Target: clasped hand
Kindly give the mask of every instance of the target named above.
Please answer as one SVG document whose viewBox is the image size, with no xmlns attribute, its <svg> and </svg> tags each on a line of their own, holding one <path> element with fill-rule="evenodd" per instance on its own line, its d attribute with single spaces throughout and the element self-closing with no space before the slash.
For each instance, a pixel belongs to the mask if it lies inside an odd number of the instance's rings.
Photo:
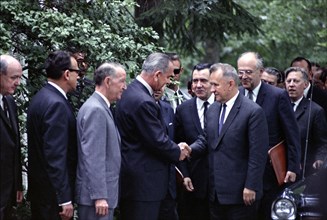
<svg viewBox="0 0 327 220">
<path fill-rule="evenodd" d="M 177 145 L 179 146 L 181 151 L 179 159 L 181 161 L 190 156 L 191 154 L 192 149 L 184 142 L 182 142 Z"/>
</svg>

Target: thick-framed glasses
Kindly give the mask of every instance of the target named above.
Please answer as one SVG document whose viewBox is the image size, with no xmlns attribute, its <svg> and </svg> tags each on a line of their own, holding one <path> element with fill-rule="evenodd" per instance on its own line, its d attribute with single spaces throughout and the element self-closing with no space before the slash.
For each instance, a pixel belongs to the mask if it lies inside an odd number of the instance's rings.
<svg viewBox="0 0 327 220">
<path fill-rule="evenodd" d="M 71 72 L 76 72 L 79 76 L 81 74 L 81 70 L 77 69 L 67 69 Z"/>
<path fill-rule="evenodd" d="M 174 69 L 173 71 L 175 75 L 180 74 L 181 70 L 181 68 L 177 69 Z"/>
<path fill-rule="evenodd" d="M 255 72 L 252 70 L 239 70 L 238 73 L 239 76 L 243 76 L 244 74 L 248 75 L 248 76 L 253 74 Z"/>
</svg>

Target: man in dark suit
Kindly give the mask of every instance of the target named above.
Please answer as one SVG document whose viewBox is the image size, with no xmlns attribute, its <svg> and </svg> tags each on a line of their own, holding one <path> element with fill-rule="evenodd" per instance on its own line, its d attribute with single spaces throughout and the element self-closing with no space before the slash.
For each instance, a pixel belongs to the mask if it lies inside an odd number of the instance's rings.
<svg viewBox="0 0 327 220">
<path fill-rule="evenodd" d="M 171 163 L 170 167 L 169 178 L 169 183 L 168 192 L 164 200 L 161 202 L 158 220 L 178 220 L 177 207 L 176 199 L 177 195 L 176 188 L 176 174 L 175 165 Z M 162 117 L 166 132 L 171 140 L 175 139 L 174 138 L 174 111 L 172 107 L 166 102 L 160 99 L 164 93 L 165 85 L 160 91 L 154 91 L 153 95 L 155 99 L 160 107 Z"/>
<path fill-rule="evenodd" d="M 299 67 L 304 69 L 308 75 L 309 83 L 307 87 L 304 91 L 304 95 L 307 99 L 311 99 L 311 95 L 312 96 L 312 100 L 323 108 L 325 112 L 326 117 L 327 119 L 327 92 L 319 88 L 318 86 L 314 85 L 315 84 L 313 81 L 314 79 L 311 66 L 311 62 L 307 59 L 303 57 L 297 57 L 291 61 L 291 67 Z"/>
<path fill-rule="evenodd" d="M 210 90 L 211 88 L 209 80 L 209 74 L 210 64 L 198 64 L 194 66 L 192 74 L 192 90 L 196 96 L 191 99 L 186 101 L 177 107 L 175 117 L 175 141 L 178 142 L 184 141 L 189 145 L 193 143 L 198 137 L 198 136 L 203 134 L 205 112 L 214 101 L 214 97 Z M 200 219 L 204 220 L 209 219 L 208 188 L 208 159 L 206 155 L 197 159 L 192 159 L 183 161 L 180 167 L 184 177 L 184 184 L 187 190 L 180 193 L 179 204 L 179 215 L 181 220 L 195 220 Z"/>
<path fill-rule="evenodd" d="M 57 51 L 50 53 L 45 63 L 45 68 L 49 82 L 33 97 L 28 110 L 27 117 L 28 151 L 28 159 L 29 163 L 28 172 L 28 196 L 31 202 L 32 219 L 52 219 L 71 218 L 73 215 L 73 189 L 76 173 L 77 146 L 76 127 L 76 122 L 73 110 L 67 99 L 66 93 L 76 89 L 79 70 L 76 60 L 68 53 L 64 51 Z"/>
<path fill-rule="evenodd" d="M 159 90 L 166 84 L 170 82 L 170 79 L 173 75 L 173 65 L 170 59 L 167 55 L 160 53 L 153 53 L 147 57 L 142 66 L 142 71 L 123 93 L 121 100 L 117 103 L 116 112 L 117 125 L 122 139 L 121 198 L 120 208 L 122 220 L 151 220 L 158 219 L 161 201 L 167 196 L 170 164 L 175 163 L 189 155 L 188 147 L 184 142 L 178 145 L 171 141 L 165 130 L 160 108 L 153 97 L 153 91 Z"/>
<path fill-rule="evenodd" d="M 301 140 L 301 161 L 303 177 L 313 173 L 322 166 L 326 156 L 327 144 L 327 124 L 324 111 L 319 105 L 312 101 L 311 101 L 304 97 L 304 91 L 307 87 L 309 83 L 308 76 L 304 69 L 297 67 L 290 67 L 285 72 L 286 81 L 285 82 L 287 91 L 292 102 L 298 124 L 300 128 Z"/>
<path fill-rule="evenodd" d="M 258 201 L 262 196 L 264 166 L 262 166 L 266 161 L 266 154 L 268 147 L 268 129 L 267 124 L 263 110 L 256 104 L 244 97 L 238 90 L 239 79 L 236 70 L 228 64 L 224 64 L 219 63 L 211 66 L 210 71 L 210 78 L 211 90 L 215 96 L 216 102 L 210 106 L 206 114 L 205 135 L 200 137 L 195 143 L 191 145 L 192 150 L 191 157 L 196 157 L 207 150 L 209 161 L 209 184 L 210 216 L 210 220 L 246 219 L 251 220 L 256 218 Z"/>
<path fill-rule="evenodd" d="M 8 55 L 1 55 L 0 58 L 0 129 L 0 154 L 1 158 L 0 162 L 0 219 L 9 219 L 11 214 L 12 205 L 16 202 L 22 202 L 23 195 L 22 190 L 22 175 L 21 158 L 20 139 L 16 104 L 12 96 L 20 82 L 22 75 L 22 67 L 18 60 Z"/>
<path fill-rule="evenodd" d="M 262 107 L 265 113 L 268 124 L 269 136 L 269 147 L 272 147 L 284 140 L 286 141 L 287 151 L 287 172 L 284 181 L 286 183 L 295 181 L 300 169 L 300 152 L 301 148 L 300 143 L 300 135 L 299 130 L 291 104 L 288 95 L 286 91 L 261 82 L 261 75 L 263 71 L 263 60 L 258 53 L 252 52 L 246 52 L 239 57 L 237 62 L 238 68 L 238 72 L 242 85 L 240 88 L 240 92 L 250 99 L 252 100 Z M 271 208 L 271 204 L 280 189 L 278 185 L 276 176 L 269 159 L 267 161 L 264 176 L 264 195 L 260 212 L 261 218 L 269 218 Z M 267 151 L 266 154 L 268 158 Z"/>
<path fill-rule="evenodd" d="M 114 216 L 114 210 L 118 203 L 119 179 L 121 160 L 120 147 L 121 139 L 112 114 L 110 109 L 110 105 L 121 97 L 122 92 L 126 87 L 126 73 L 123 67 L 117 63 L 104 63 L 94 72 L 94 78 L 96 85 L 95 91 L 89 99 L 84 103 L 79 111 L 77 119 L 78 151 L 78 161 L 76 183 L 76 201 L 78 205 L 78 214 L 80 220 L 113 220 Z"/>
</svg>

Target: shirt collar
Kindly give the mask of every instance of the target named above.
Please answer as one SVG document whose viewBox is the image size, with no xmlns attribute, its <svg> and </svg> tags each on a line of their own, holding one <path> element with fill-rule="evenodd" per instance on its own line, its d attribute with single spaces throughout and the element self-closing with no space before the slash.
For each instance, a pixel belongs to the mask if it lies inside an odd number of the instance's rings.
<svg viewBox="0 0 327 220">
<path fill-rule="evenodd" d="M 235 102 L 237 97 L 238 97 L 239 93 L 239 91 L 237 91 L 237 93 L 229 100 L 225 103 L 227 107 L 231 109 Z"/>
<path fill-rule="evenodd" d="M 261 79 L 257 87 L 255 87 L 252 91 L 254 101 L 253 99 L 254 103 L 255 102 L 258 96 L 259 91 L 261 87 L 262 81 L 261 83 Z M 247 89 L 245 89 L 245 94 L 244 94 L 247 98 L 248 96 L 248 94 L 249 90 Z"/>
<path fill-rule="evenodd" d="M 146 88 L 152 97 L 153 93 L 153 90 L 149 84 L 139 75 L 136 77 L 136 81 L 137 80 L 146 87 Z"/>
<path fill-rule="evenodd" d="M 66 94 L 62 88 L 53 82 L 48 81 L 48 83 L 54 87 L 67 99 L 67 98 Z"/>
<path fill-rule="evenodd" d="M 110 109 L 110 103 L 106 97 L 101 93 L 99 91 L 95 91 L 106 103 Z"/>
<path fill-rule="evenodd" d="M 205 101 L 207 101 L 209 104 L 208 108 L 212 103 L 214 103 L 215 100 L 213 99 L 215 98 L 214 94 L 211 94 L 209 98 L 207 100 L 203 100 L 197 97 L 196 100 L 196 104 L 198 109 L 201 109 L 202 108 Z"/>
</svg>

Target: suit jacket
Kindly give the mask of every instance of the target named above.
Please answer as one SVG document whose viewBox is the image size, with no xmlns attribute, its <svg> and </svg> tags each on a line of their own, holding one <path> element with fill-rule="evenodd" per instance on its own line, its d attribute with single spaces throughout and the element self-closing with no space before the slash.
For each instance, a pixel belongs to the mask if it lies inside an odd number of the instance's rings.
<svg viewBox="0 0 327 220">
<path fill-rule="evenodd" d="M 301 139 L 301 147 L 302 145 L 301 154 L 302 154 L 301 159 L 301 163 L 303 168 L 307 133 L 309 128 L 308 144 L 307 153 L 306 168 L 305 170 L 306 176 L 314 171 L 311 165 L 317 160 L 324 160 L 326 156 L 327 142 L 327 125 L 324 109 L 314 102 L 311 102 L 311 113 L 309 118 L 310 101 L 304 97 L 299 104 L 295 112 L 296 118 L 300 129 Z M 308 125 L 308 120 L 310 121 Z"/>
<path fill-rule="evenodd" d="M 106 199 L 110 208 L 116 208 L 118 201 L 118 186 L 121 161 L 120 146 L 120 136 L 115 124 L 112 114 L 107 104 L 98 93 L 94 93 L 83 105 L 78 113 L 77 122 L 78 150 L 78 161 L 76 181 L 76 202 L 79 204 L 93 206 L 96 199 Z"/>
<path fill-rule="evenodd" d="M 122 198 L 130 200 L 147 201 L 160 201 L 166 196 L 168 188 L 168 180 L 170 164 L 178 162 L 180 154 L 180 150 L 177 144 L 171 141 L 169 137 L 166 133 L 159 106 L 143 84 L 136 80 L 134 80 L 123 93 L 121 100 L 117 103 L 116 112 L 115 114 L 118 128 L 122 139 L 122 145 L 121 150 L 122 156 L 121 179 L 121 194 Z"/>
<path fill-rule="evenodd" d="M 324 109 L 325 116 L 327 119 L 327 93 L 326 91 L 321 89 L 316 86 L 313 86 L 311 83 L 311 86 L 308 92 L 308 96 L 306 98 L 310 99 L 312 92 L 312 100 L 319 105 Z"/>
<path fill-rule="evenodd" d="M 196 100 L 196 96 L 191 99 L 186 101 L 177 107 L 175 117 L 175 140 L 177 143 L 181 142 L 185 142 L 189 145 L 196 141 L 199 135 L 203 135 L 203 131 L 199 117 L 197 109 Z M 192 158 L 189 160 L 184 160 L 180 166 L 181 171 L 185 177 L 190 177 L 192 181 L 194 188 L 195 189 L 193 193 L 195 197 L 203 199 L 207 197 L 208 193 L 208 159 L 206 154 L 204 156 L 196 159 Z"/>
<path fill-rule="evenodd" d="M 16 201 L 16 191 L 18 190 L 22 191 L 22 175 L 20 139 L 19 131 L 17 114 L 17 110 L 15 102 L 12 96 L 6 96 L 10 118 L 7 117 L 0 106 L 0 155 L 1 158 L 0 163 L 0 210 L 9 205 L 12 205 L 9 203 Z M 0 213 L 1 217 L 3 213 Z"/>
<path fill-rule="evenodd" d="M 28 152 L 28 195 L 32 202 L 37 201 L 54 205 L 51 201 L 55 201 L 60 204 L 73 200 L 73 191 L 76 173 L 76 163 L 77 151 L 76 122 L 73 110 L 68 101 L 56 88 L 49 84 L 46 84 L 33 98 L 30 104 L 27 115 Z"/>
<path fill-rule="evenodd" d="M 161 100 L 159 100 L 159 104 L 161 109 L 161 112 L 164 123 L 166 130 L 167 133 L 170 139 L 173 140 L 174 138 L 174 111 L 172 107 L 167 103 Z M 173 164 L 170 165 L 169 181 L 169 185 L 168 190 L 170 194 L 173 199 L 176 199 L 176 174 L 175 165 Z"/>
<path fill-rule="evenodd" d="M 269 138 L 269 146 L 272 147 L 279 143 L 281 141 L 285 139 L 287 146 L 287 170 L 294 172 L 299 174 L 301 152 L 300 137 L 299 128 L 296 121 L 294 113 L 288 95 L 286 91 L 267 84 L 262 82 L 261 85 L 256 102 L 257 104 L 261 106 L 265 113 L 268 124 Z M 266 190 L 270 189 L 277 186 L 277 180 L 269 160 L 267 160 L 266 168 L 264 176 L 264 186 Z M 245 92 L 244 88 L 240 86 L 240 91 L 243 95 Z"/>
<path fill-rule="evenodd" d="M 207 111 L 206 118 L 205 134 L 198 139 L 192 146 L 192 156 L 197 157 L 207 150 L 209 161 L 209 199 L 214 202 L 216 197 L 220 204 L 244 204 L 243 199 L 243 189 L 246 188 L 256 191 L 256 199 L 260 199 L 262 196 L 264 165 L 267 158 L 266 156 L 268 148 L 268 129 L 267 124 L 263 110 L 257 105 L 245 97 L 241 94 L 239 94 L 234 104 L 221 129 L 220 135 L 218 132 L 218 124 L 221 106 L 219 102 L 214 102 Z"/>
</svg>

